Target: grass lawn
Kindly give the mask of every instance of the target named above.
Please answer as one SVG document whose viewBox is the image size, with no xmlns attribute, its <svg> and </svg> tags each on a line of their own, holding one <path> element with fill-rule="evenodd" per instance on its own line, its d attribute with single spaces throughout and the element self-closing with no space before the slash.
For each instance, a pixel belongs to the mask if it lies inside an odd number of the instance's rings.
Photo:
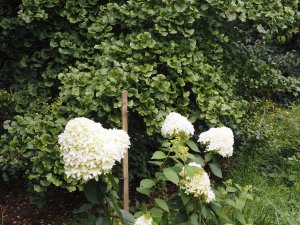
<svg viewBox="0 0 300 225">
<path fill-rule="evenodd" d="M 260 116 L 260 128 L 265 129 L 264 132 L 268 134 L 269 140 L 265 140 L 265 144 L 259 146 L 254 143 L 251 149 L 251 144 L 240 149 L 241 153 L 236 157 L 237 164 L 236 168 L 230 172 L 229 177 L 239 184 L 253 184 L 253 193 L 256 199 L 251 204 L 251 212 L 253 220 L 253 224 L 264 225 L 278 224 L 279 225 L 300 225 L 300 105 L 291 107 L 289 110 L 279 109 L 265 115 L 265 117 L 262 121 Z"/>
</svg>

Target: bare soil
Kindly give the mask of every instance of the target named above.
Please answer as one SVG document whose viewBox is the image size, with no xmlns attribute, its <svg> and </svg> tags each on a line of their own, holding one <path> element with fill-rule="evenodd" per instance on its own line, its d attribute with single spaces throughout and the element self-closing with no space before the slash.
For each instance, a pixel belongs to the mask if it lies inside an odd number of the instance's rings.
<svg viewBox="0 0 300 225">
<path fill-rule="evenodd" d="M 66 223 L 72 219 L 73 215 L 72 210 L 79 208 L 81 204 L 85 201 L 85 199 L 82 193 L 69 193 L 58 188 L 50 188 L 45 198 L 46 203 L 44 208 L 40 209 L 36 206 L 31 204 L 30 203 L 28 195 L 26 191 L 27 185 L 23 182 L 14 182 L 6 183 L 0 182 L 0 225 L 62 225 Z"/>
</svg>

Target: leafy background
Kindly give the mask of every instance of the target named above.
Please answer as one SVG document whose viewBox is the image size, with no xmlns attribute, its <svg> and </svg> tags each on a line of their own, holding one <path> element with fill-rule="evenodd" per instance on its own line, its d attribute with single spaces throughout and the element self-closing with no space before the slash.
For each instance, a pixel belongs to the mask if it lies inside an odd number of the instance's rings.
<svg viewBox="0 0 300 225">
<path fill-rule="evenodd" d="M 236 131 L 237 142 L 243 142 L 245 136 L 252 138 L 257 137 L 253 125 L 242 122 L 255 113 L 253 109 L 255 104 L 265 99 L 273 100 L 281 104 L 296 99 L 300 91 L 299 84 L 299 27 L 300 17 L 298 9 L 299 1 L 236 1 L 208 0 L 204 1 L 186 0 L 169 1 L 165 0 L 140 1 L 54 0 L 18 1 L 0 1 L 0 102 L 1 112 L 0 116 L 1 130 L 0 167 L 3 179 L 7 180 L 20 175 L 29 180 L 34 190 L 43 193 L 51 183 L 74 192 L 77 188 L 82 188 L 81 183 L 65 177 L 57 143 L 57 136 L 70 118 L 84 116 L 102 123 L 106 127 L 121 127 L 120 114 L 120 94 L 122 90 L 129 90 L 129 126 L 132 145 L 130 152 L 131 177 L 144 177 L 150 172 L 145 162 L 157 146 L 161 138 L 158 133 L 162 121 L 169 112 L 176 111 L 188 117 L 192 122 L 196 122 L 197 133 L 211 126 L 228 125 Z"/>
</svg>

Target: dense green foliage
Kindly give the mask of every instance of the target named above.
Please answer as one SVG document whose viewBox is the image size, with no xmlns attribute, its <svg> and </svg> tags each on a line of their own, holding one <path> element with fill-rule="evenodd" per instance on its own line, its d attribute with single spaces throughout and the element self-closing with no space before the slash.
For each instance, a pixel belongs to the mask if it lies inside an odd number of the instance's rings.
<svg viewBox="0 0 300 225">
<path fill-rule="evenodd" d="M 131 159 L 133 174 L 137 175 L 142 168 L 145 174 L 144 159 L 149 153 L 140 153 L 155 149 L 155 140 L 150 142 L 146 134 L 156 134 L 161 122 L 169 111 L 180 112 L 199 124 L 198 129 L 203 125 L 207 126 L 225 123 L 229 126 L 237 125 L 250 107 L 250 102 L 259 97 L 297 96 L 299 92 L 299 82 L 288 75 L 283 76 L 277 65 L 272 64 L 252 51 L 252 43 L 247 42 L 248 39 L 261 37 L 266 40 L 277 39 L 283 41 L 294 37 L 299 22 L 298 1 L 249 1 L 245 3 L 237 1 L 208 0 L 204 1 L 186 0 L 169 1 L 165 0 L 133 0 L 129 1 L 67 0 L 6 1 L 0 0 L 0 87 L 10 93 L 15 109 L 10 109 L 16 116 L 5 122 L 0 151 L 0 165 L 4 178 L 25 171 L 25 175 L 34 185 L 34 190 L 42 192 L 51 184 L 75 190 L 77 183 L 73 180 L 65 177 L 57 145 L 57 135 L 61 132 L 68 119 L 80 116 L 88 117 L 101 122 L 106 126 L 120 127 L 120 92 L 125 89 L 129 91 L 130 122 L 129 126 L 133 144 Z M 1 123 L 8 118 L 1 115 Z M 1 100 L 1 111 L 6 109 Z"/>
<path fill-rule="evenodd" d="M 3 122 L 6 120 L 10 119 L 14 113 L 14 109 L 13 107 L 14 105 L 11 94 L 7 91 L 3 89 L 0 89 L 0 104 L 1 108 L 0 115 L 0 133 L 3 133 Z"/>
</svg>

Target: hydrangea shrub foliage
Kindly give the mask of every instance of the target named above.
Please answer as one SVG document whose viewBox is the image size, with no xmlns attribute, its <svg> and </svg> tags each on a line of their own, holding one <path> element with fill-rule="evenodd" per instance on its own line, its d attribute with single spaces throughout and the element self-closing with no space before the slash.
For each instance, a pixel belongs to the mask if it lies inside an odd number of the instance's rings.
<svg viewBox="0 0 300 225">
<path fill-rule="evenodd" d="M 69 119 L 77 117 L 88 117 L 109 127 L 120 127 L 120 94 L 122 90 L 128 90 L 131 117 L 129 126 L 133 134 L 139 134 L 141 138 L 159 131 L 159 125 L 170 111 L 176 111 L 188 116 L 193 121 L 204 122 L 209 125 L 220 125 L 229 121 L 237 124 L 245 113 L 250 101 L 261 96 L 268 97 L 281 92 L 287 92 L 297 95 L 299 91 L 297 80 L 284 77 L 274 65 L 270 65 L 259 59 L 248 50 L 244 43 L 247 34 L 261 36 L 267 40 L 278 36 L 282 37 L 296 33 L 299 20 L 298 1 L 250 1 L 246 3 L 239 1 L 208 0 L 204 1 L 186 0 L 132 0 L 126 1 L 110 0 L 106 1 L 92 0 L 37 0 L 33 1 L 0 1 L 0 88 L 5 88 L 12 95 L 15 118 L 5 122 L 0 144 L 0 168 L 5 179 L 21 171 L 33 184 L 36 191 L 42 192 L 51 184 L 74 190 L 77 184 L 63 175 L 62 159 L 59 158 L 58 137 Z M 142 141 L 134 138 L 131 146 L 137 146 Z"/>
<path fill-rule="evenodd" d="M 135 224 L 138 225 L 141 218 L 145 215 L 153 219 L 152 225 L 161 224 L 223 224 L 227 223 L 234 224 L 238 221 L 243 224 L 252 224 L 245 212 L 245 206 L 248 200 L 253 200 L 250 189 L 239 187 L 245 197 L 235 196 L 232 200 L 228 193 L 218 186 L 217 182 L 211 182 L 210 177 L 215 176 L 222 178 L 222 172 L 219 165 L 219 159 L 215 154 L 227 157 L 232 155 L 234 140 L 232 129 L 226 127 L 214 128 L 200 134 L 199 142 L 203 142 L 201 137 L 205 137 L 204 149 L 199 149 L 197 144 L 193 142 L 191 138 L 193 125 L 184 117 L 179 114 L 170 113 L 162 125 L 162 131 L 167 139 L 161 148 L 153 154 L 150 163 L 157 165 L 157 171 L 152 179 L 142 179 L 137 191 L 149 197 L 147 203 L 142 207 L 137 207 L 134 217 L 138 217 Z M 232 187 L 230 189 L 234 192 L 238 190 Z M 208 150 L 204 155 L 202 150 Z M 235 202 L 243 202 L 242 204 Z"/>
<path fill-rule="evenodd" d="M 128 135 L 121 136 L 117 133 L 111 134 L 107 139 L 105 135 L 97 137 L 102 141 L 113 140 L 117 139 L 126 145 L 117 145 L 119 152 L 112 148 L 108 151 L 103 151 L 103 145 L 93 139 L 95 135 L 103 133 L 103 129 L 100 124 L 96 124 L 92 121 L 85 118 L 77 118 L 69 121 L 63 134 L 64 138 L 60 138 L 61 150 L 65 166 L 65 172 L 69 177 L 71 170 L 71 175 L 75 180 L 83 179 L 87 182 L 84 186 L 84 192 L 89 201 L 77 210 L 81 212 L 100 206 L 101 210 L 91 210 L 94 214 L 96 219 L 95 224 L 99 223 L 108 225 L 117 224 L 145 225 L 176 224 L 201 224 L 205 223 L 214 224 L 236 224 L 238 221 L 243 224 L 252 224 L 251 216 L 247 214 L 248 202 L 253 200 L 250 186 L 244 187 L 237 185 L 238 189 L 232 186 L 231 180 L 221 186 L 218 182 L 211 181 L 211 177 L 216 176 L 222 179 L 222 172 L 220 168 L 217 154 L 223 156 L 225 151 L 232 153 L 234 140 L 233 133 L 230 128 L 225 127 L 210 129 L 204 145 L 199 149 L 197 144 L 192 141 L 191 137 L 194 133 L 194 128 L 191 122 L 186 118 L 177 113 L 170 113 L 162 125 L 162 131 L 166 139 L 161 148 L 155 152 L 149 162 L 157 166 L 155 176 L 140 180 L 140 186 L 135 190 L 147 196 L 131 201 L 130 213 L 120 209 L 117 203 L 116 191 L 117 187 L 117 180 L 111 175 L 111 171 L 101 163 L 111 158 L 112 153 L 121 153 L 128 148 Z M 71 164 L 65 154 L 65 145 L 71 151 L 67 152 L 68 157 L 74 152 L 86 153 L 86 156 L 75 154 L 71 156 Z M 78 140 L 74 140 L 73 135 L 66 135 L 73 126 Z M 80 135 L 76 134 L 80 130 L 86 130 L 86 134 Z M 93 167 L 91 169 L 91 162 L 94 158 Z M 98 171 L 95 177 L 94 167 Z M 207 153 L 200 150 L 208 149 Z M 207 131 L 199 135 L 206 135 Z M 214 145 L 208 146 L 211 142 Z M 93 157 L 89 158 L 90 153 Z"/>
</svg>

